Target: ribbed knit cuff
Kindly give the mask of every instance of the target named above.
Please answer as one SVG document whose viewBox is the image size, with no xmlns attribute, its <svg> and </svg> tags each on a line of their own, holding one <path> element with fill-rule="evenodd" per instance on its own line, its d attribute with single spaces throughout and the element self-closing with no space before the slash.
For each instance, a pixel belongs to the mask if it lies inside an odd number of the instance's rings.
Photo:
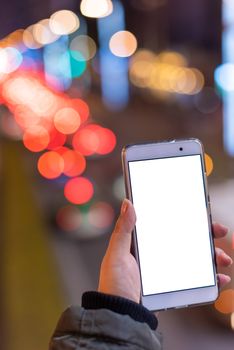
<svg viewBox="0 0 234 350">
<path fill-rule="evenodd" d="M 89 292 L 85 292 L 82 297 L 82 306 L 86 309 L 108 309 L 119 314 L 128 315 L 135 320 L 143 323 L 147 323 L 152 330 L 156 330 L 158 323 L 157 319 L 154 314 L 147 309 L 143 306 L 132 301 L 121 297 L 102 293 L 93 291 Z"/>
</svg>

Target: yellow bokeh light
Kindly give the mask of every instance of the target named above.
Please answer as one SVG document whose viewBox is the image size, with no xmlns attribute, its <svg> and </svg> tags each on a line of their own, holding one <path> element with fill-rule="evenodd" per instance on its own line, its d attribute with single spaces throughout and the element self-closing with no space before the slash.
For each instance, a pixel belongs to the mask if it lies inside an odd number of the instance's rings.
<svg viewBox="0 0 234 350">
<path fill-rule="evenodd" d="M 187 61 L 185 57 L 179 53 L 166 51 L 159 54 L 158 56 L 149 50 L 138 50 L 133 56 L 130 61 L 129 75 L 131 81 L 135 86 L 149 88 L 154 95 L 161 94 L 165 97 L 170 93 L 193 95 L 201 91 L 204 86 L 204 75 L 197 69 L 187 67 Z"/>
<path fill-rule="evenodd" d="M 158 56 L 158 58 L 161 62 L 166 63 L 172 65 L 184 67 L 187 66 L 187 61 L 185 57 L 182 54 L 175 52 L 166 51 L 161 53 Z"/>
<path fill-rule="evenodd" d="M 192 68 L 191 71 L 195 74 L 196 78 L 196 85 L 194 89 L 193 94 L 196 94 L 200 92 L 203 88 L 205 84 L 205 79 L 203 74 L 198 69 L 194 68 Z"/>
<path fill-rule="evenodd" d="M 94 18 L 100 18 L 105 17 L 109 15 L 113 12 L 113 4 L 111 0 L 82 0 L 80 6 L 80 10 L 83 15 L 87 17 Z"/>
<path fill-rule="evenodd" d="M 70 46 L 71 51 L 71 55 L 74 55 L 72 54 L 73 50 L 75 52 L 77 51 L 82 54 L 80 55 L 76 55 L 75 59 L 80 60 L 82 59 L 83 60 L 87 61 L 91 59 L 95 56 L 96 52 L 96 45 L 93 39 L 90 37 L 86 35 L 79 35 L 72 40 Z"/>
<path fill-rule="evenodd" d="M 145 61 L 141 60 L 143 61 L 137 61 L 130 66 L 130 70 L 129 71 L 130 75 L 130 79 L 132 83 L 136 86 L 144 88 L 148 86 L 149 78 L 150 77 L 154 67 L 152 63 L 150 62 Z"/>
<path fill-rule="evenodd" d="M 0 48 L 9 47 L 16 47 L 20 52 L 24 51 L 23 42 L 22 44 L 23 36 L 24 29 L 18 29 L 7 36 L 1 40 L 0 41 Z"/>
<path fill-rule="evenodd" d="M 156 61 L 157 59 L 157 57 L 155 53 L 149 50 L 145 49 L 140 49 L 135 52 L 135 53 L 131 58 L 130 62 L 130 66 L 136 62 L 151 62 L 151 63 Z"/>
<path fill-rule="evenodd" d="M 49 19 L 45 19 L 40 21 L 33 26 L 33 32 L 34 40 L 38 43 L 43 45 L 48 44 L 53 42 L 59 38 L 59 35 L 56 34 L 51 31 L 49 24 Z"/>
<path fill-rule="evenodd" d="M 206 153 L 205 154 L 205 159 L 206 173 L 208 177 L 211 173 L 212 173 L 214 165 L 213 166 L 213 161 L 211 157 Z"/>
<path fill-rule="evenodd" d="M 54 34 L 61 35 L 66 35 L 74 32 L 79 28 L 80 24 L 80 23 L 79 19 L 75 13 L 69 10 L 62 10 L 55 12 L 50 18 L 49 23 L 50 29 Z"/>
<path fill-rule="evenodd" d="M 130 56 L 136 51 L 137 47 L 137 42 L 136 38 L 131 32 L 127 31 L 120 31 L 116 33 L 111 37 L 109 44 L 110 49 L 113 54 L 120 57 L 128 57 Z"/>
<path fill-rule="evenodd" d="M 32 25 L 30 26 L 24 30 L 23 35 L 23 42 L 26 47 L 32 49 L 37 49 L 43 46 L 41 44 L 35 40 L 33 33 L 34 27 L 34 25 Z"/>
</svg>

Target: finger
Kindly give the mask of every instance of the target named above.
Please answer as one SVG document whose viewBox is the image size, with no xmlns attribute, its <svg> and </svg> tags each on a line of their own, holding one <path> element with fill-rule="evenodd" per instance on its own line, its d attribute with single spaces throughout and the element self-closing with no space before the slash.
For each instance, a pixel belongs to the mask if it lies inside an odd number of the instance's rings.
<svg viewBox="0 0 234 350">
<path fill-rule="evenodd" d="M 233 262 L 232 258 L 228 255 L 220 248 L 216 247 L 215 249 L 217 265 L 220 267 L 226 267 L 230 266 Z"/>
<path fill-rule="evenodd" d="M 125 252 L 130 252 L 131 240 L 132 236 L 132 232 L 134 228 L 136 220 L 136 217 L 134 208 L 132 204 L 129 200 L 125 199 L 122 204 L 121 211 L 120 215 L 118 219 L 114 230 L 111 237 L 110 243 L 108 249 L 114 250 L 119 252 L 122 254 Z"/>
<path fill-rule="evenodd" d="M 218 279 L 218 284 L 220 289 L 222 289 L 226 284 L 230 283 L 231 279 L 230 276 L 223 274 L 219 274 L 217 275 Z"/>
<path fill-rule="evenodd" d="M 228 228 L 218 223 L 213 223 L 213 227 L 214 237 L 217 238 L 221 238 L 227 235 L 228 231 Z"/>
</svg>

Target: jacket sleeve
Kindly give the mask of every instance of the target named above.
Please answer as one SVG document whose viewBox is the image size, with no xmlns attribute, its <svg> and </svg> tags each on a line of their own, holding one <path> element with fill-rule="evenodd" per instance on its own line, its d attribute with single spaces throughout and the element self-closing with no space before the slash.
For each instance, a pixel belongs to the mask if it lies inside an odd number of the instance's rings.
<svg viewBox="0 0 234 350">
<path fill-rule="evenodd" d="M 79 350 L 83 349 L 96 350 L 128 350 L 132 349 L 137 350 L 158 350 L 162 349 L 161 344 L 161 335 L 150 328 L 149 324 L 135 319 L 127 314 L 119 313 L 106 308 L 87 309 L 77 306 L 72 306 L 63 313 L 60 319 L 50 342 L 49 350 Z"/>
</svg>

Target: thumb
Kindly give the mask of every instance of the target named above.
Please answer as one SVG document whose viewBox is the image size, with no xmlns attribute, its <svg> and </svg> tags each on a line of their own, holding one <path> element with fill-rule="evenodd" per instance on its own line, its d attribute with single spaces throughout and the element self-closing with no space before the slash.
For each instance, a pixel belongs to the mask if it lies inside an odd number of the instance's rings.
<svg viewBox="0 0 234 350">
<path fill-rule="evenodd" d="M 120 215 L 118 219 L 114 230 L 111 237 L 110 243 L 108 248 L 109 254 L 111 250 L 111 254 L 115 253 L 125 254 L 130 252 L 132 233 L 133 230 L 135 225 L 136 219 L 135 211 L 133 206 L 131 202 L 129 200 L 125 199 L 124 199 L 123 203 L 122 203 Z"/>
</svg>

